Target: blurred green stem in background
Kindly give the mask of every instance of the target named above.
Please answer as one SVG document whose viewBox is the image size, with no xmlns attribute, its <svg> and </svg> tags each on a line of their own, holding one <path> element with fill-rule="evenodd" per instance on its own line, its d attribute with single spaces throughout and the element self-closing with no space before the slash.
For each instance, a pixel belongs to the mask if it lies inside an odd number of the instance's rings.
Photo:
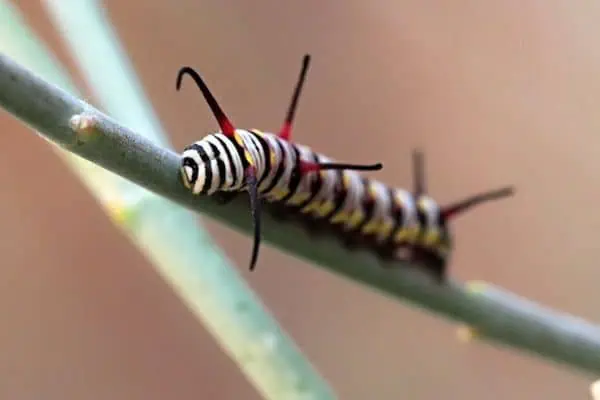
<svg viewBox="0 0 600 400">
<path fill-rule="evenodd" d="M 468 325 L 477 337 L 523 350 L 572 367 L 582 372 L 600 375 L 600 328 L 582 319 L 555 311 L 485 283 L 462 284 L 451 281 L 444 285 L 437 285 L 417 269 L 400 262 L 384 263 L 367 251 L 348 251 L 337 240 L 326 235 L 315 239 L 294 223 L 277 221 L 265 212 L 263 236 L 266 242 L 358 282 L 368 285 L 398 299 L 407 300 L 420 307 Z M 250 233 L 252 226 L 249 215 L 247 199 L 242 196 L 226 206 L 219 206 L 212 198 L 194 196 L 185 189 L 179 179 L 180 156 L 169 149 L 162 147 L 124 127 L 86 103 L 47 83 L 4 55 L 0 55 L 0 105 L 13 115 L 70 151 L 177 203 L 213 218 L 243 232 Z M 274 344 L 270 339 L 265 338 L 265 346 Z M 259 266 L 257 274 L 265 270 Z"/>
<path fill-rule="evenodd" d="M 207 233 L 196 221 L 194 214 L 151 192 L 74 155 L 57 148 L 58 152 L 86 184 L 116 223 L 124 230 L 195 315 L 213 335 L 265 399 L 334 399 L 333 392 L 272 318 Z M 145 138 L 161 145 L 167 145 L 169 141 L 144 94 L 140 84 L 100 4 L 90 0 L 67 1 L 46 1 L 46 7 L 93 91 L 107 113 L 125 123 L 129 127 L 143 133 Z M 44 78 L 75 95 L 79 94 L 68 74 L 28 27 L 18 11 L 4 0 L 0 0 L 0 50 L 30 68 Z M 64 129 L 68 123 L 67 118 L 62 120 Z"/>
</svg>

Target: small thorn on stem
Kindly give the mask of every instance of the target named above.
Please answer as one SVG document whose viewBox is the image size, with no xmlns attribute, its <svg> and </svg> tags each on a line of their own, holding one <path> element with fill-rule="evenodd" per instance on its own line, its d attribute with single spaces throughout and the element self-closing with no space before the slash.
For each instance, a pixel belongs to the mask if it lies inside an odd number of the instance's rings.
<svg viewBox="0 0 600 400">
<path fill-rule="evenodd" d="M 483 281 L 473 280 L 474 281 L 470 281 L 466 282 L 465 287 L 466 290 L 471 293 L 482 293 L 486 289 L 488 285 L 487 283 Z"/>
<path fill-rule="evenodd" d="M 479 333 L 477 329 L 471 326 L 467 325 L 460 325 L 457 329 L 456 334 L 459 341 L 463 343 L 468 343 L 473 341 L 474 340 L 478 337 L 479 337 Z"/>
<path fill-rule="evenodd" d="M 77 115 L 72 116 L 69 122 L 70 125 L 73 130 L 78 133 L 87 133 L 95 129 L 98 124 L 98 118 L 93 115 L 79 114 L 75 114 Z"/>
<path fill-rule="evenodd" d="M 83 114 L 77 114 L 72 116 L 69 121 L 69 125 L 76 134 L 76 143 L 79 144 L 85 143 L 91 136 L 92 133 L 96 132 L 99 125 L 100 121 L 97 116 L 90 114 L 81 113 Z"/>
</svg>

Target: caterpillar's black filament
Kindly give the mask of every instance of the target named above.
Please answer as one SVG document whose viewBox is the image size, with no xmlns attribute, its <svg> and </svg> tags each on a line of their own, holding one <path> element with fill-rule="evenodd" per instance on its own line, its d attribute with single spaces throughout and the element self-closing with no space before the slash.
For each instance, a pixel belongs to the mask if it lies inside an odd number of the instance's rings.
<svg viewBox="0 0 600 400">
<path fill-rule="evenodd" d="M 189 67 L 180 68 L 176 88 L 180 89 L 183 76 L 189 74 L 202 92 L 221 129 L 186 147 L 182 154 L 181 174 L 185 186 L 196 195 L 218 195 L 222 201 L 238 192 L 248 191 L 255 231 L 250 270 L 255 268 L 260 242 L 260 205 L 263 200 L 274 205 L 284 212 L 298 216 L 312 226 L 328 227 L 353 246 L 366 246 L 381 254 L 397 256 L 422 263 L 441 281 L 445 278 L 446 266 L 452 247 L 451 236 L 447 226 L 448 220 L 480 203 L 513 195 L 512 186 L 479 194 L 445 207 L 440 206 L 426 194 L 424 156 L 419 150 L 413 153 L 414 187 L 412 193 L 406 190 L 390 187 L 376 180 L 363 177 L 356 171 L 381 169 L 383 164 L 361 165 L 335 162 L 327 157 L 291 140 L 291 129 L 299 98 L 310 62 L 310 56 L 306 55 L 283 125 L 278 134 L 235 128 L 221 108 L 198 73 Z"/>
</svg>

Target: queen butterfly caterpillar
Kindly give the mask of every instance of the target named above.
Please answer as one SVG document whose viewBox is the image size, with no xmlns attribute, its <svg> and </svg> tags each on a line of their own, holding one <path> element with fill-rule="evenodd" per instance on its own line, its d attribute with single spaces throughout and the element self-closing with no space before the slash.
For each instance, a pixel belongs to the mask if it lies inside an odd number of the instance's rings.
<svg viewBox="0 0 600 400">
<path fill-rule="evenodd" d="M 513 187 L 507 187 L 478 194 L 447 206 L 440 206 L 425 193 L 424 157 L 421 151 L 413 150 L 414 191 L 409 191 L 390 187 L 378 181 L 364 177 L 356 171 L 380 170 L 383 164 L 362 165 L 338 163 L 306 146 L 291 142 L 291 130 L 298 101 L 310 62 L 310 56 L 305 54 L 300 74 L 283 125 L 277 135 L 254 129 L 236 129 L 219 105 L 198 73 L 190 67 L 182 67 L 177 74 L 176 89 L 180 90 L 183 77 L 187 74 L 195 81 L 218 123 L 221 131 L 211 134 L 183 148 L 180 172 L 184 186 L 196 195 L 213 195 L 222 204 L 229 202 L 239 193 L 245 191 L 249 193 L 254 229 L 254 241 L 250 263 L 250 270 L 254 269 L 257 260 L 261 237 L 260 216 L 262 199 L 266 201 L 271 211 L 280 216 L 296 216 L 314 232 L 331 231 L 336 233 L 349 248 L 367 247 L 374 250 L 383 258 L 399 258 L 425 266 L 439 282 L 445 278 L 446 266 L 452 247 L 452 239 L 446 223 L 453 217 L 477 204 L 512 195 Z"/>
</svg>

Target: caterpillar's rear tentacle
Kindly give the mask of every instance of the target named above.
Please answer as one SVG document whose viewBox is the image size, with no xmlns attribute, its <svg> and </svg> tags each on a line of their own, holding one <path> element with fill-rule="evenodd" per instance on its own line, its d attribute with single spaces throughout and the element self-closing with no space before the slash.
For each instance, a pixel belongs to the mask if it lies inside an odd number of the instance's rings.
<svg viewBox="0 0 600 400">
<path fill-rule="evenodd" d="M 481 193 L 471 196 L 465 199 L 443 207 L 441 211 L 441 215 L 445 221 L 446 220 L 450 219 L 461 213 L 462 213 L 475 206 L 489 201 L 496 200 L 511 196 L 514 194 L 514 187 L 510 186 Z"/>
<path fill-rule="evenodd" d="M 426 193 L 427 188 L 426 187 L 425 169 L 424 154 L 420 149 L 414 149 L 412 154 L 413 162 L 413 184 L 414 186 L 413 193 L 416 198 Z"/>
</svg>

